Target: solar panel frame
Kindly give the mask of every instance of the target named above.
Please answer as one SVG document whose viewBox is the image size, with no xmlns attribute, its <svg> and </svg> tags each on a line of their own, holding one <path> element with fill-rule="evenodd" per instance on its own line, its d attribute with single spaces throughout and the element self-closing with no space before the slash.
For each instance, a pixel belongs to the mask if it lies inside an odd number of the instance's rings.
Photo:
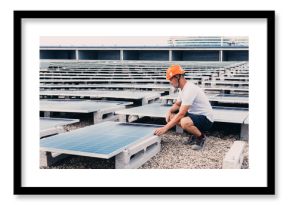
<svg viewBox="0 0 290 205">
<path fill-rule="evenodd" d="M 108 159 L 118 154 L 127 148 L 135 144 L 140 142 L 148 137 L 153 136 L 153 128 L 161 127 L 158 125 L 148 124 L 130 123 L 112 122 L 106 121 L 108 122 L 103 122 L 98 124 L 82 128 L 66 133 L 59 134 L 48 138 L 44 138 L 40 140 L 40 151 L 58 153 L 68 154 L 75 155 L 101 158 Z M 125 130 L 129 133 L 131 132 L 128 126 L 134 126 L 139 127 L 139 132 L 141 127 L 151 127 L 149 132 L 142 136 L 134 136 L 126 139 L 122 137 L 123 146 L 117 148 L 109 153 L 104 153 L 89 152 L 87 147 L 83 147 L 84 149 L 78 148 L 81 144 L 77 143 L 78 138 L 82 133 L 84 131 L 88 131 L 92 130 L 96 131 L 99 128 L 108 128 L 108 131 L 111 131 L 115 129 L 114 125 L 126 125 Z M 46 146 L 55 139 L 59 142 L 57 143 L 64 142 L 61 140 L 67 137 L 69 137 L 70 141 L 66 146 L 73 146 L 69 149 L 58 148 L 62 145 L 53 146 Z M 93 146 L 91 141 L 87 141 L 87 142 L 83 140 L 82 143 L 85 145 L 89 145 Z M 117 138 L 121 139 L 120 136 L 124 136 L 124 132 L 123 134 L 118 136 Z M 76 138 L 73 140 L 73 134 L 76 134 Z M 103 133 L 102 136 L 108 137 L 109 136 Z M 98 140 L 100 138 L 96 137 L 94 140 Z M 84 137 L 79 137 L 84 139 L 89 140 Z M 98 146 L 102 146 L 101 141 Z M 131 140 L 130 144 L 127 142 Z M 116 145 L 110 145 L 114 147 Z"/>
</svg>

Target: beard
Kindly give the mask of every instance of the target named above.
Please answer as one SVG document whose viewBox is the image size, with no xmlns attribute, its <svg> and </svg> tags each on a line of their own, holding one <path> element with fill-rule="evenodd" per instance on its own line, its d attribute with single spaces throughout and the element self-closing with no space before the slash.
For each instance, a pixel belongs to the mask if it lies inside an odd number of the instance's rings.
<svg viewBox="0 0 290 205">
<path fill-rule="evenodd" d="M 172 86 L 176 89 L 180 88 L 179 87 L 179 85 L 177 84 L 173 85 Z"/>
</svg>

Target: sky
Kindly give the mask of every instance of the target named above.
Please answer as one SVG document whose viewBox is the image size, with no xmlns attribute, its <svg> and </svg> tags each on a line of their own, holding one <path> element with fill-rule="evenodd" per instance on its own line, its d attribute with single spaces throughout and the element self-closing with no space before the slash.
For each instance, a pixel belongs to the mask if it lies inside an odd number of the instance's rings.
<svg viewBox="0 0 290 205">
<path fill-rule="evenodd" d="M 131 36 L 125 37 L 75 37 L 56 37 L 46 36 L 48 37 L 42 36 L 44 37 L 40 37 L 40 45 L 43 46 L 76 46 L 114 46 L 119 45 L 117 46 L 126 45 L 136 46 L 145 45 L 154 45 L 152 46 L 161 45 L 167 45 L 168 37 L 135 37 Z"/>
<path fill-rule="evenodd" d="M 188 36 L 180 36 L 176 37 L 172 36 L 143 36 L 145 37 L 139 36 L 117 36 L 113 37 L 111 36 L 109 37 L 105 36 L 103 37 L 85 36 L 86 37 L 66 36 L 61 37 L 57 36 L 44 36 L 40 37 L 40 46 L 168 46 L 168 40 L 170 39 L 181 38 L 188 38 Z M 237 38 L 237 40 L 242 38 L 244 39 L 246 37 L 240 37 L 236 36 L 234 37 L 228 37 L 233 40 Z"/>
</svg>

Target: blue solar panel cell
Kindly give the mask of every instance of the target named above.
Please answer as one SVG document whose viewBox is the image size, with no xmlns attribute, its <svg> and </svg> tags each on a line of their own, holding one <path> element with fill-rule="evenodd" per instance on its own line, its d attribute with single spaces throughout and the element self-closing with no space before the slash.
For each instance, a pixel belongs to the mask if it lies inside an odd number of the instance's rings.
<svg viewBox="0 0 290 205">
<path fill-rule="evenodd" d="M 112 122 L 105 122 L 79 129 L 71 132 L 60 134 L 48 138 L 40 139 L 40 146 L 42 151 L 47 151 L 88 156 L 93 156 L 103 158 L 109 158 L 116 155 L 122 151 L 130 145 L 138 142 L 145 138 L 153 135 L 154 129 L 159 125 L 153 125 L 135 124 Z"/>
</svg>

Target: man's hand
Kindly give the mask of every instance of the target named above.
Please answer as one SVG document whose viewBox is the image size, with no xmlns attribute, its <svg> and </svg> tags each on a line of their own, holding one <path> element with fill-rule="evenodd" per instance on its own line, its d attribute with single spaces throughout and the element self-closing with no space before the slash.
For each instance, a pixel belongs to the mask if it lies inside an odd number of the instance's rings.
<svg viewBox="0 0 290 205">
<path fill-rule="evenodd" d="M 164 127 L 160 127 L 162 128 L 157 128 L 154 132 L 154 134 L 159 136 L 167 132 L 168 130 Z"/>
<path fill-rule="evenodd" d="M 170 117 L 172 113 L 170 111 L 170 110 L 166 112 L 166 117 L 165 115 L 166 119 L 167 124 L 168 123 L 170 119 Z"/>
</svg>

